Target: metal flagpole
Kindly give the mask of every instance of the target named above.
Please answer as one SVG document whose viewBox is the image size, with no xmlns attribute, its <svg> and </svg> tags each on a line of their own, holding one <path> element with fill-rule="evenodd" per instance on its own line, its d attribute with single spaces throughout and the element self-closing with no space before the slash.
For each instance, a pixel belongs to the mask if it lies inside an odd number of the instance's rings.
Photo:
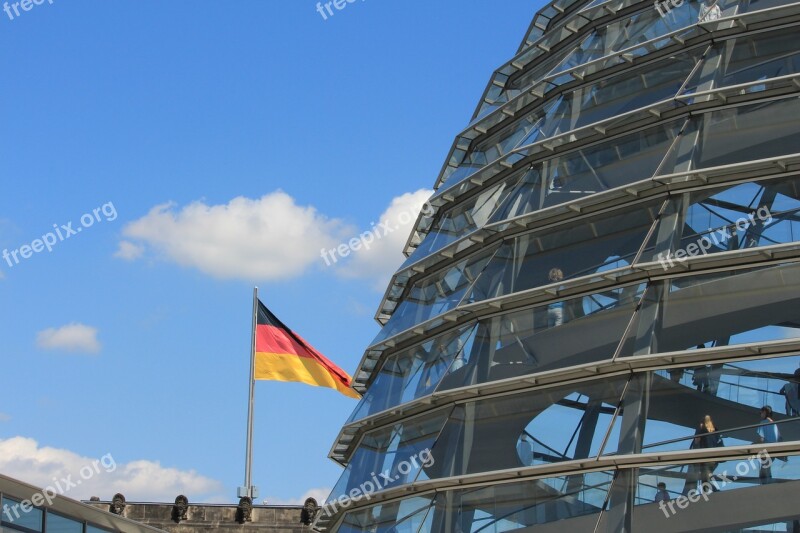
<svg viewBox="0 0 800 533">
<path fill-rule="evenodd" d="M 252 478 L 251 474 L 252 464 L 253 417 L 254 409 L 254 386 L 255 382 L 254 375 L 257 318 L 258 308 L 258 287 L 255 287 L 253 294 L 253 309 L 252 322 L 250 376 L 247 430 L 245 477 L 244 487 L 239 492 L 239 498 L 247 496 L 254 499 L 258 497 L 257 490 L 252 484 Z"/>
</svg>

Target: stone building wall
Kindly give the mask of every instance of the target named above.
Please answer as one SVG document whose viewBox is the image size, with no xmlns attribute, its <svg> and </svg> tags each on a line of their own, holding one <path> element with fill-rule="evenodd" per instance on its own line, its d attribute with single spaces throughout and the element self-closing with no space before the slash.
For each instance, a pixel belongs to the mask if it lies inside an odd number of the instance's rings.
<svg viewBox="0 0 800 533">
<path fill-rule="evenodd" d="M 189 504 L 186 510 L 185 519 L 177 519 L 180 512 L 176 512 L 175 503 L 126 503 L 120 513 L 114 513 L 127 518 L 168 532 L 181 533 L 205 533 L 215 531 L 263 531 L 273 533 L 296 533 L 312 531 L 311 527 L 304 524 L 303 506 L 262 506 L 256 505 L 252 506 L 251 521 L 241 523 L 241 514 L 236 504 L 225 505 L 215 504 Z M 88 501 L 83 502 L 105 511 L 111 511 L 112 501 Z"/>
</svg>

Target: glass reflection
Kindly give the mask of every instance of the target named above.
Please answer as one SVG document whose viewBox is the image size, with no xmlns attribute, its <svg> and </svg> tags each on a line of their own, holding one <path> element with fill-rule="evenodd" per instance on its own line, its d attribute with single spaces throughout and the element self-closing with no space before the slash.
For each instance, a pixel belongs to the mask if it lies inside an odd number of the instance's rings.
<svg viewBox="0 0 800 533">
<path fill-rule="evenodd" d="M 379 490 L 415 481 L 448 477 L 592 457 L 597 454 L 610 426 L 611 418 L 624 390 L 628 378 L 615 378 L 592 383 L 579 384 L 478 401 L 441 410 L 365 434 L 352 456 L 347 468 L 329 497 L 329 503 L 349 493 L 382 472 L 393 480 L 388 483 L 381 481 Z M 530 464 L 518 451 L 524 434 L 541 445 L 543 452 L 533 451 Z M 558 441 L 564 434 L 573 436 L 568 443 Z M 616 443 L 608 443 L 606 450 L 616 450 Z M 403 468 L 404 463 L 416 463 L 415 468 Z M 556 424 L 560 432 L 551 431 Z"/>
<path fill-rule="evenodd" d="M 645 283 L 619 288 L 487 319 L 478 323 L 471 349 L 462 352 L 459 359 L 450 367 L 438 390 L 444 390 L 531 374 L 611 359 L 628 324 L 644 289 Z"/>
<path fill-rule="evenodd" d="M 549 273 L 555 268 L 561 272 L 561 279 L 567 280 L 624 266 L 631 264 L 641 248 L 663 202 L 659 200 L 613 216 L 605 215 L 568 224 L 553 230 L 537 231 L 520 236 L 501 246 L 471 290 L 465 302 L 475 302 L 518 292 L 541 286 L 552 284 Z"/>
<path fill-rule="evenodd" d="M 501 532 L 521 529 L 536 531 L 535 527 L 558 522 L 557 527 L 563 531 L 593 531 L 600 520 L 605 519 L 607 524 L 617 506 L 628 506 L 627 488 L 622 478 L 631 475 L 632 530 L 641 531 L 667 526 L 730 532 L 755 531 L 793 531 L 800 523 L 800 516 L 791 490 L 800 479 L 800 462 L 797 457 L 789 457 L 786 462 L 760 454 L 725 461 L 716 465 L 717 473 L 702 494 L 699 488 L 687 497 L 686 483 L 693 478 L 697 463 L 674 464 L 625 470 L 620 473 L 606 471 L 522 481 L 485 487 L 441 491 L 435 495 L 417 496 L 348 513 L 345 517 L 340 530 L 351 532 Z M 765 458 L 780 471 L 775 488 L 768 499 L 770 505 L 754 503 L 766 501 L 758 475 Z M 731 510 L 746 507 L 746 514 Z M 669 518 L 682 524 L 662 522 Z"/>
<path fill-rule="evenodd" d="M 683 134 L 670 152 L 658 175 L 684 172 L 705 168 L 739 163 L 797 153 L 800 145 L 800 121 L 795 120 L 800 114 L 800 97 L 787 98 L 710 112 L 694 119 L 690 128 Z"/>
<path fill-rule="evenodd" d="M 491 318 L 437 337 L 387 358 L 367 392 L 349 419 L 349 423 L 431 394 L 436 390 L 440 391 L 611 359 L 642 295 L 646 285 L 642 283 L 605 291 Z M 577 335 L 576 331 L 592 333 Z"/>
<path fill-rule="evenodd" d="M 0 500 L 0 521 L 4 525 L 8 526 L 12 525 L 20 527 L 27 531 L 38 532 L 43 531 L 43 511 L 35 507 L 30 508 L 28 512 L 24 512 L 21 508 L 21 502 L 4 496 Z M 27 506 L 30 507 L 30 501 Z"/>
<path fill-rule="evenodd" d="M 429 232 L 414 252 L 402 265 L 401 269 L 410 265 L 429 255 L 462 237 L 484 226 L 489 220 L 490 216 L 509 194 L 515 183 L 506 181 L 482 191 L 476 196 L 458 205 L 438 216 Z"/>
<path fill-rule="evenodd" d="M 398 502 L 376 506 L 370 509 L 348 513 L 345 517 L 341 531 L 356 532 L 410 531 L 429 532 L 498 532 L 515 530 L 570 519 L 575 531 L 591 530 L 594 518 L 601 510 L 609 495 L 614 479 L 614 473 L 603 471 L 577 476 L 554 477 L 515 483 L 438 493 L 432 503 L 425 497 L 416 497 Z M 413 524 L 420 529 L 412 529 L 405 526 L 409 516 L 425 518 Z M 400 527 L 396 529 L 387 528 L 390 523 L 397 523 Z M 584 518 L 582 529 L 575 521 Z M 403 510 L 403 501 L 408 501 Z"/>
<path fill-rule="evenodd" d="M 642 452 L 672 451 L 721 446 L 743 445 L 763 442 L 758 431 L 766 421 L 761 415 L 762 407 L 769 406 L 772 411 L 769 417 L 774 422 L 783 441 L 800 440 L 800 419 L 797 412 L 800 407 L 800 356 L 760 360 L 677 367 L 652 373 L 647 400 L 647 424 Z M 696 438 L 698 434 L 706 434 L 709 427 L 705 420 L 707 415 L 712 422 L 711 436 L 702 441 Z"/>
<path fill-rule="evenodd" d="M 476 326 L 472 325 L 440 336 L 388 358 L 384 363 L 373 382 L 348 421 L 348 423 L 430 394 L 436 387 L 454 359 L 461 357 L 462 351 L 471 352 Z"/>
<path fill-rule="evenodd" d="M 110 530 L 108 530 L 101 528 L 88 524 L 87 523 L 86 529 L 86 533 L 110 533 Z"/>
<path fill-rule="evenodd" d="M 796 46 L 796 27 L 727 40 L 715 45 L 704 62 L 702 68 L 698 69 L 687 84 L 685 94 L 778 77 L 800 72 L 800 53 Z M 754 86 L 747 90 L 751 92 L 757 90 L 759 86 Z"/>
<path fill-rule="evenodd" d="M 684 258 L 701 255 L 795 242 L 800 236 L 798 217 L 800 210 L 800 180 L 792 178 L 749 183 L 695 192 L 678 197 L 672 201 L 661 218 L 658 228 L 642 255 L 641 261 L 659 261 L 665 269 L 672 268 Z"/>
<path fill-rule="evenodd" d="M 612 472 L 595 472 L 587 475 L 555 477 L 531 481 L 468 489 L 439 494 L 429 515 L 429 528 L 422 531 L 498 532 L 515 530 L 558 521 L 590 516 L 598 514 L 607 498 L 614 479 Z M 572 531 L 586 531 L 591 529 L 576 528 Z"/>
<path fill-rule="evenodd" d="M 529 145 L 546 138 L 589 125 L 675 96 L 701 56 L 703 50 L 694 50 L 670 57 L 658 62 L 631 70 L 577 89 L 548 103 L 497 133 L 471 147 L 459 162 L 458 167 L 446 178 L 448 187 L 466 178 L 478 170 L 518 147 Z"/>
<path fill-rule="evenodd" d="M 431 497 L 413 497 L 399 501 L 375 506 L 346 514 L 342 522 L 336 530 L 340 532 L 399 533 L 418 533 L 431 504 Z"/>
<path fill-rule="evenodd" d="M 648 290 L 641 308 L 636 315 L 636 321 L 621 351 L 623 357 L 686 350 L 696 347 L 725 346 L 800 338 L 800 296 L 795 289 L 800 283 L 800 263 L 790 263 L 774 266 L 680 278 L 656 283 Z"/>
<path fill-rule="evenodd" d="M 585 76 L 623 62 L 623 58 L 616 54 L 625 51 L 629 58 L 642 56 L 658 50 L 673 42 L 668 38 L 659 38 L 678 30 L 694 26 L 697 21 L 698 5 L 687 2 L 662 17 L 651 6 L 640 12 L 594 30 L 576 46 L 554 54 L 555 66 L 549 61 L 545 63 L 538 62 L 530 69 L 516 73 L 510 77 L 506 76 L 501 85 L 493 84 L 490 90 L 491 96 L 481 109 L 481 117 L 509 101 L 542 79 L 546 79 L 550 87 L 556 87 L 576 79 L 565 72 L 609 56 L 608 60 L 593 68 L 584 69 L 580 76 Z"/>
<path fill-rule="evenodd" d="M 468 258 L 437 273 L 429 276 L 407 288 L 404 293 L 402 300 L 388 321 L 370 345 L 375 344 L 447 311 L 457 306 L 496 250 L 489 250 L 478 255 Z"/>
<path fill-rule="evenodd" d="M 625 136 L 613 141 L 581 149 L 546 161 L 529 170 L 498 210 L 492 216 L 491 223 L 496 223 L 617 187 L 650 178 L 655 172 L 667 151 L 677 135 L 683 122 L 682 120 Z"/>
<path fill-rule="evenodd" d="M 428 460 L 418 468 L 405 471 L 383 489 L 405 483 L 518 468 L 619 453 L 643 453 L 782 441 L 800 441 L 800 395 L 800 355 L 729 363 L 696 364 L 616 378 L 596 380 L 467 402 L 366 434 L 329 501 L 359 486 L 378 472 L 395 472 L 399 464 L 427 449 Z M 667 492 L 687 492 L 720 471 L 715 467 L 697 467 L 676 475 L 677 481 L 668 483 Z M 585 475 L 570 475 L 563 478 L 567 493 L 579 489 L 585 484 Z M 757 484 L 768 484 L 781 477 L 758 470 Z M 766 405 L 773 406 L 774 412 L 761 414 Z M 647 491 L 658 485 L 649 484 Z"/>
<path fill-rule="evenodd" d="M 725 187 L 687 194 L 670 201 L 664 213 L 658 217 L 662 202 L 654 201 L 635 211 L 577 223 L 554 230 L 526 234 L 501 247 L 487 265 L 464 302 L 471 303 L 549 284 L 547 273 L 554 267 L 562 271 L 564 280 L 628 265 L 635 258 L 654 221 L 658 219 L 658 225 L 640 257 L 641 262 L 660 261 L 665 269 L 673 268 L 684 257 L 710 254 L 732 250 L 795 242 L 800 234 L 800 180 L 788 178 Z M 542 183 L 540 171 L 531 168 L 492 217 L 494 221 L 532 208 L 533 201 L 541 202 Z M 554 160 L 554 165 L 567 164 L 572 157 Z M 661 148 L 670 139 L 662 129 Z M 657 157 L 649 157 L 650 166 L 656 165 Z M 551 197 L 557 194 L 548 187 L 547 191 Z M 581 179 L 578 174 L 570 176 L 575 180 Z M 553 178 L 551 184 L 562 185 Z"/>
<path fill-rule="evenodd" d="M 777 7 L 793 3 L 789 0 L 748 0 L 743 2 L 739 11 L 745 13 Z"/>
<path fill-rule="evenodd" d="M 563 100 L 549 122 L 558 121 L 558 123 L 547 124 L 544 129 L 548 136 L 572 130 L 632 111 L 675 96 L 700 59 L 703 50 L 695 49 L 637 68 L 624 72 L 571 92 L 570 97 Z M 519 145 L 529 144 L 539 139 L 527 139 Z"/>
<path fill-rule="evenodd" d="M 766 497 L 761 490 L 763 484 L 759 474 L 766 464 L 780 473 L 774 482 L 784 484 L 800 481 L 800 460 L 796 457 L 778 459 L 764 451 L 755 455 L 713 463 L 714 473 L 709 480 L 701 485 L 697 480 L 697 471 L 706 468 L 705 463 L 679 464 L 640 468 L 636 479 L 634 503 L 637 507 L 633 516 L 649 517 L 651 521 L 675 517 L 679 513 L 686 513 L 684 517 L 695 524 L 698 530 L 710 527 L 717 531 L 792 531 L 794 520 L 800 518 L 794 499 L 777 497 Z M 743 506 L 748 508 L 746 522 L 741 522 L 741 513 L 730 512 L 733 508 Z M 751 505 L 762 501 L 770 500 L 770 505 Z"/>
<path fill-rule="evenodd" d="M 561 462 L 566 460 L 587 458 L 597 453 L 610 424 L 611 416 L 621 397 L 627 378 L 615 378 L 592 383 L 578 384 L 476 401 L 456 407 L 431 450 L 434 461 L 430 467 L 420 470 L 418 480 L 456 476 L 530 466 L 518 452 L 523 435 L 527 434 L 533 441 L 542 443 L 539 450 L 547 450 L 539 454 L 535 448 L 532 456 L 533 464 Z M 610 449 L 616 449 L 616 444 L 612 444 Z M 557 425 L 559 432 L 552 431 Z"/>
<path fill-rule="evenodd" d="M 553 206 L 652 177 L 685 122 L 681 120 L 657 126 L 610 141 L 587 147 L 550 159 L 524 170 L 513 173 L 500 184 L 454 207 L 439 218 L 423 241 L 401 268 L 405 268 L 449 244 L 488 224 L 494 224 Z"/>
<path fill-rule="evenodd" d="M 83 533 L 83 523 L 56 514 L 52 512 L 48 512 L 46 516 L 46 533 Z"/>
<path fill-rule="evenodd" d="M 411 482 L 415 479 L 422 468 L 427 468 L 430 463 L 429 452 L 452 409 L 447 408 L 367 433 L 362 437 L 345 470 L 326 501 L 326 505 L 350 494 L 355 490 L 359 490 L 361 494 L 376 492 Z M 372 488 L 368 489 L 366 483 L 370 483 Z"/>
<path fill-rule="evenodd" d="M 626 61 L 618 55 L 622 51 L 630 59 L 652 53 L 674 42 L 670 38 L 664 36 L 678 31 L 686 41 L 691 34 L 698 20 L 700 2 L 685 2 L 678 7 L 670 10 L 662 17 L 651 5 L 640 12 L 597 29 L 583 39 L 579 45 L 554 53 L 559 58 L 556 65 L 527 60 L 520 63 L 533 63 L 533 67 L 510 76 L 506 74 L 497 75 L 492 81 L 476 118 L 482 118 L 511 100 L 544 78 L 553 88 L 575 80 L 566 70 L 581 70 L 582 77 Z M 736 3 L 726 1 L 718 2 L 724 16 L 761 10 L 789 4 L 786 0 L 750 0 Z M 747 52 L 743 45 L 739 49 L 742 55 L 752 59 L 753 55 L 768 57 L 773 50 L 763 45 L 755 51 Z M 745 81 L 760 79 L 752 74 L 737 73 L 734 67 L 727 70 L 733 73 L 729 79 L 715 86 L 722 86 L 739 83 L 733 80 L 743 74 L 749 78 Z M 586 22 L 581 19 L 572 19 L 570 23 L 581 27 Z M 695 92 L 692 88 L 693 82 L 687 92 Z M 740 38 L 742 42 L 751 38 Z M 597 60 L 607 58 L 606 62 Z"/>
<path fill-rule="evenodd" d="M 591 34 L 574 50 L 572 54 L 550 73 L 551 76 L 558 73 L 606 56 L 641 43 L 649 41 L 681 28 L 696 24 L 699 5 L 692 2 L 686 2 L 679 7 L 670 11 L 666 17 L 662 17 L 652 6 L 630 17 L 618 20 L 598 28 Z"/>
</svg>

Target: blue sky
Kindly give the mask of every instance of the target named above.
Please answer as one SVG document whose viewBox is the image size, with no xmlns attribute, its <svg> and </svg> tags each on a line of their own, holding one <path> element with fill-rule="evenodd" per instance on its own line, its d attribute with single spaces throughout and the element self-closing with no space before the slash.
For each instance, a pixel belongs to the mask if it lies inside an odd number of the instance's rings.
<svg viewBox="0 0 800 533">
<path fill-rule="evenodd" d="M 0 259 L 0 335 L 3 353 L 0 410 L 0 472 L 42 485 L 55 476 L 73 473 L 89 460 L 111 453 L 120 467 L 75 489 L 69 496 L 110 498 L 119 489 L 131 499 L 172 499 L 182 491 L 192 500 L 232 501 L 243 474 L 252 285 L 259 284 L 263 300 L 281 319 L 351 374 L 378 328 L 373 319 L 389 272 L 403 260 L 400 254 L 409 226 L 329 268 L 319 256 L 319 248 L 343 242 L 384 218 L 417 209 L 429 193 L 455 135 L 466 125 L 493 70 L 513 55 L 541 1 L 505 0 L 500 3 L 448 0 L 355 2 L 325 21 L 310 0 L 215 3 L 182 0 L 122 2 L 48 0 L 12 19 L 0 11 L 0 162 L 0 250 L 17 250 L 62 225 L 81 226 L 81 216 L 100 208 L 91 226 L 12 266 Z M 356 402 L 332 391 L 295 384 L 258 382 L 256 396 L 254 480 L 270 502 L 294 502 L 332 487 L 342 470 L 326 457 L 332 443 Z"/>
</svg>

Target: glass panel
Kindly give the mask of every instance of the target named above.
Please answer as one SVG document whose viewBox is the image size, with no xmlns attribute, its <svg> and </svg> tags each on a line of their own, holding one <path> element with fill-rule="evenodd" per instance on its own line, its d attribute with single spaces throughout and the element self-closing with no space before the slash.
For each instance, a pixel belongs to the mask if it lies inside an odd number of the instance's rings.
<svg viewBox="0 0 800 533">
<path fill-rule="evenodd" d="M 685 2 L 680 7 L 673 9 L 665 16 L 661 16 L 657 10 L 651 6 L 628 18 L 621 19 L 599 28 L 585 39 L 575 51 L 550 73 L 550 76 L 628 48 L 656 38 L 676 30 L 696 23 L 699 10 L 697 5 L 693 2 Z"/>
<path fill-rule="evenodd" d="M 342 497 L 358 498 L 353 493 L 368 494 L 413 481 L 421 469 L 429 468 L 432 464 L 430 450 L 434 442 L 452 409 L 448 407 L 425 415 L 365 434 L 351 458 L 347 467 L 326 501 L 326 505 Z"/>
<path fill-rule="evenodd" d="M 490 532 L 495 533 L 520 529 L 560 521 L 563 531 L 592 531 L 598 514 L 606 501 L 614 478 L 613 472 L 601 472 L 579 474 L 462 490 L 439 494 L 435 501 L 435 507 L 429 512 L 426 531 L 435 532 L 447 531 L 458 532 Z"/>
<path fill-rule="evenodd" d="M 571 99 L 563 104 L 558 114 L 562 122 L 558 127 L 558 131 L 562 132 L 574 129 L 650 105 L 675 96 L 686 78 L 700 59 L 701 50 L 695 50 L 669 57 L 665 60 L 653 63 L 607 78 L 587 87 L 573 91 Z"/>
<path fill-rule="evenodd" d="M 535 83 L 541 80 L 573 50 L 568 47 L 563 49 L 549 53 L 543 58 L 533 57 L 533 55 L 542 55 L 542 51 L 538 49 L 532 49 L 530 54 L 526 54 L 522 57 L 515 60 L 515 65 L 525 65 L 525 70 L 519 71 L 515 68 L 509 75 L 497 73 L 491 82 L 480 111 L 473 124 L 493 111 L 517 97 Z M 513 106 L 517 111 L 526 104 L 520 103 Z M 498 121 L 504 117 L 497 117 Z"/>
<path fill-rule="evenodd" d="M 517 456 L 524 466 L 547 464 L 566 460 L 593 457 L 599 454 L 605 432 L 611 426 L 616 406 L 617 397 L 601 399 L 587 397 L 580 393 L 573 393 L 558 403 L 551 406 L 525 428 L 517 443 Z M 610 453 L 615 452 L 619 434 L 617 426 L 604 450 Z M 594 437 L 586 442 L 582 442 L 588 426 L 595 432 L 588 436 Z M 560 431 L 552 431 L 557 427 Z"/>
<path fill-rule="evenodd" d="M 532 143 L 551 134 L 543 131 L 542 128 L 552 123 L 552 115 L 561 105 L 564 97 L 558 97 L 554 101 L 550 101 L 540 108 L 518 120 L 498 133 L 481 142 L 470 150 L 465 156 L 457 171 L 448 180 L 448 186 L 465 178 L 479 169 L 511 151 L 518 146 Z"/>
<path fill-rule="evenodd" d="M 503 87 L 507 84 L 509 77 L 507 74 L 497 73 L 490 82 L 479 110 L 475 117 L 471 123 L 477 122 L 482 118 L 486 116 L 508 101 L 508 97 Z"/>
<path fill-rule="evenodd" d="M 690 51 L 668 57 L 666 59 L 614 75 L 588 86 L 576 89 L 560 102 L 558 107 L 541 127 L 543 134 L 538 137 L 525 139 L 520 145 L 526 145 L 539 140 L 544 136 L 556 135 L 632 111 L 675 96 L 701 57 L 703 49 L 695 49 Z"/>
<path fill-rule="evenodd" d="M 42 532 L 42 527 L 43 513 L 41 509 L 31 507 L 29 501 L 26 507 L 27 511 L 21 507 L 21 502 L 4 496 L 0 502 L 0 506 L 2 513 L 0 516 L 0 521 L 9 526 L 23 527 L 33 531 Z"/>
<path fill-rule="evenodd" d="M 792 417 L 800 415 L 800 395 L 797 387 L 800 382 L 800 356 L 787 357 L 753 361 L 740 361 L 732 363 L 723 363 L 657 371 L 658 375 L 675 383 L 717 398 L 760 409 L 763 405 L 770 405 L 776 414 L 783 414 Z"/>
<path fill-rule="evenodd" d="M 424 519 L 431 504 L 431 497 L 420 496 L 422 497 L 414 497 L 390 503 L 378 505 L 364 509 L 347 513 L 337 531 L 347 533 L 417 533 Z"/>
<path fill-rule="evenodd" d="M 438 218 L 429 233 L 411 256 L 403 263 L 401 270 L 466 235 L 484 226 L 488 221 L 491 214 L 509 193 L 514 182 L 506 181 L 481 192 L 476 196 L 447 211 Z"/>
<path fill-rule="evenodd" d="M 760 33 L 728 40 L 716 45 L 700 69 L 694 74 L 686 89 L 685 94 L 793 74 L 800 71 L 800 53 L 796 45 L 796 27 L 765 33 Z M 758 90 L 758 85 L 749 90 Z"/>
<path fill-rule="evenodd" d="M 780 180 L 773 183 L 764 182 L 765 191 L 759 201 L 762 206 L 767 205 L 764 196 L 773 195 L 771 199 L 772 203 L 769 208 L 773 221 L 764 224 L 760 234 L 750 231 L 744 235 L 741 242 L 749 243 L 753 242 L 759 246 L 767 246 L 774 244 L 795 242 L 800 240 L 800 226 L 798 226 L 798 212 L 800 208 L 800 180 L 793 180 Z"/>
<path fill-rule="evenodd" d="M 652 177 L 678 133 L 684 121 L 680 120 L 672 123 L 655 127 L 608 142 L 571 152 L 547 161 L 528 171 L 502 205 L 492 217 L 492 224 L 610 189 Z"/>
<path fill-rule="evenodd" d="M 460 151 L 460 157 L 456 157 L 457 161 L 456 166 L 451 166 L 446 169 L 444 175 L 444 185 L 438 190 L 443 191 L 459 183 L 479 170 L 485 165 L 485 162 L 464 162 L 463 159 L 466 152 Z"/>
<path fill-rule="evenodd" d="M 464 295 L 483 269 L 496 250 L 492 250 L 463 260 L 445 270 L 432 275 L 406 289 L 402 300 L 388 321 L 370 345 L 375 344 L 456 307 L 462 299 Z"/>
<path fill-rule="evenodd" d="M 800 121 L 796 120 L 800 113 L 800 97 L 792 97 L 784 99 L 736 107 L 707 113 L 695 119 L 692 125 L 671 150 L 659 174 L 670 174 L 711 167 L 726 165 L 796 153 L 800 144 Z"/>
<path fill-rule="evenodd" d="M 494 210 L 488 223 L 495 223 L 627 184 L 650 178 L 655 172 L 686 120 L 680 120 L 624 136 L 615 140 L 575 151 L 538 164 L 533 168 L 516 173 L 505 179 L 500 189 L 493 188 L 488 192 L 454 209 L 455 218 L 449 212 L 428 235 L 420 246 L 405 263 L 404 268 L 488 222 L 482 217 L 492 212 L 481 207 L 491 205 L 492 209 L 502 200 L 500 207 Z M 469 224 L 470 218 L 475 219 L 475 223 Z M 472 215 L 478 210 L 481 216 Z"/>
<path fill-rule="evenodd" d="M 480 321 L 476 329 L 475 340 L 463 350 L 444 378 L 438 390 L 443 390 L 611 359 L 631 319 L 646 285 L 642 283 L 524 310 Z"/>
<path fill-rule="evenodd" d="M 642 512 L 656 520 L 674 517 L 681 513 L 690 513 L 693 522 L 698 531 L 791 531 L 792 517 L 796 517 L 796 499 L 776 497 L 781 491 L 768 495 L 762 489 L 763 480 L 760 476 L 763 469 L 769 468 L 772 472 L 774 482 L 780 482 L 788 495 L 800 479 L 800 462 L 795 457 L 786 462 L 774 457 L 764 451 L 754 456 L 728 460 L 720 463 L 695 463 L 642 468 L 638 470 L 635 498 L 635 506 L 654 506 L 650 512 L 640 507 L 634 513 L 634 518 Z M 747 507 L 746 522 L 738 523 L 742 515 L 732 509 L 743 506 Z M 780 516 L 779 528 L 748 527 L 761 523 L 770 524 L 775 523 Z M 758 505 L 755 503 L 769 501 L 769 505 Z M 746 491 L 737 497 L 735 492 Z M 787 517 L 790 528 L 786 529 Z"/>
<path fill-rule="evenodd" d="M 46 516 L 46 529 L 47 533 L 83 533 L 83 523 L 59 515 L 49 511 Z"/>
<path fill-rule="evenodd" d="M 640 261 L 659 261 L 666 271 L 690 257 L 727 251 L 794 242 L 800 238 L 798 215 L 800 211 L 800 179 L 790 178 L 743 184 L 697 192 L 678 197 L 670 203 Z M 689 204 L 684 211 L 683 205 L 685 201 Z"/>
<path fill-rule="evenodd" d="M 675 95 L 700 58 L 702 50 L 698 49 L 669 57 L 662 61 L 619 74 L 575 90 L 548 103 L 496 134 L 470 148 L 460 163 L 459 169 L 446 179 L 449 187 L 516 148 L 534 143 L 548 137 L 559 134 L 610 118 L 629 111 L 642 108 Z"/>
<path fill-rule="evenodd" d="M 762 10 L 794 3 L 790 0 L 746 0 L 741 7 L 739 11 L 742 13 Z"/>
<path fill-rule="evenodd" d="M 464 348 L 470 351 L 476 326 L 473 325 L 438 337 L 388 358 L 351 416 L 348 423 L 432 393 L 451 364 Z"/>
<path fill-rule="evenodd" d="M 537 62 L 534 67 L 516 74 L 511 77 L 504 90 L 503 93 L 508 100 L 511 100 L 523 91 L 539 81 L 555 68 L 559 64 L 563 61 L 566 55 L 572 53 L 571 49 L 566 49 L 549 55 L 547 60 L 543 62 Z"/>
<path fill-rule="evenodd" d="M 628 377 L 582 383 L 471 402 L 456 407 L 431 450 L 431 467 L 420 470 L 418 480 L 465 475 L 528 466 L 528 459 L 534 464 L 559 462 L 567 460 L 594 457 L 598 452 Z M 519 454 L 526 433 L 530 440 L 538 445 L 529 456 Z M 616 450 L 616 443 L 610 443 L 609 451 Z"/>
<path fill-rule="evenodd" d="M 663 202 L 654 201 L 629 212 L 577 221 L 565 227 L 525 234 L 502 246 L 486 267 L 465 301 L 470 303 L 514 293 L 574 278 L 625 266 L 631 263 L 642 246 Z"/>
<path fill-rule="evenodd" d="M 800 533 L 800 514 L 796 514 L 793 519 L 777 522 L 773 522 L 770 518 L 766 521 L 755 523 L 748 521 L 749 527 L 743 529 L 739 528 L 725 530 L 723 533 L 744 533 L 779 532 Z"/>
<path fill-rule="evenodd" d="M 774 433 L 764 431 L 776 428 L 781 441 L 800 440 L 800 398 L 798 392 L 800 381 L 800 356 L 751 361 L 742 361 L 676 368 L 654 372 L 651 377 L 643 452 L 655 452 L 758 443 L 764 440 L 775 442 Z M 777 425 L 764 425 L 766 420 L 761 411 L 763 406 L 769 406 L 772 411 L 769 417 Z"/>
<path fill-rule="evenodd" d="M 800 264 L 792 263 L 757 269 L 735 271 L 674 279 L 660 282 L 649 290 L 641 309 L 637 313 L 636 321 L 622 350 L 622 356 L 640 355 L 685 350 L 695 347 L 728 346 L 750 343 L 782 340 L 800 337 L 800 293 L 795 289 L 800 283 Z"/>
<path fill-rule="evenodd" d="M 112 531 L 98 527 L 91 525 L 87 525 L 86 528 L 86 533 L 109 533 Z"/>
<path fill-rule="evenodd" d="M 432 202 L 446 195 L 458 198 L 476 188 L 472 181 L 455 180 L 444 183 L 434 194 L 429 201 Z M 506 167 L 498 165 L 496 166 L 489 166 L 481 171 L 481 180 L 484 182 L 506 171 Z M 513 155 L 505 159 L 512 164 L 516 163 L 522 156 L 517 157 Z M 453 158 L 453 165 L 458 165 L 465 151 L 460 151 L 461 155 Z"/>
<path fill-rule="evenodd" d="M 593 7 L 601 4 L 607 1 L 608 0 L 592 0 L 592 1 L 582 8 L 581 11 L 584 11 L 591 7 Z"/>
<path fill-rule="evenodd" d="M 566 71 L 624 50 L 629 59 L 646 55 L 674 43 L 670 38 L 658 38 L 684 28 L 688 29 L 681 35 L 685 41 L 700 17 L 700 2 L 686 2 L 674 9 L 669 2 L 658 2 L 658 7 L 646 9 L 629 17 L 615 21 L 594 31 L 576 47 L 557 52 L 559 64 L 550 70 L 546 78 L 553 88 L 574 80 Z M 545 63 L 536 63 L 534 67 L 509 78 L 505 76 L 491 84 L 487 96 L 478 116 L 482 117 L 506 103 L 543 78 L 544 66 L 552 67 L 549 61 Z M 722 1 L 717 3 L 721 8 L 721 15 L 726 16 L 739 12 L 753 11 L 788 4 L 787 0 L 751 0 L 747 2 Z M 582 77 L 625 61 L 621 57 L 614 56 L 582 70 Z M 756 52 L 747 53 L 748 57 L 759 56 L 768 56 L 770 50 L 763 47 Z"/>
</svg>

